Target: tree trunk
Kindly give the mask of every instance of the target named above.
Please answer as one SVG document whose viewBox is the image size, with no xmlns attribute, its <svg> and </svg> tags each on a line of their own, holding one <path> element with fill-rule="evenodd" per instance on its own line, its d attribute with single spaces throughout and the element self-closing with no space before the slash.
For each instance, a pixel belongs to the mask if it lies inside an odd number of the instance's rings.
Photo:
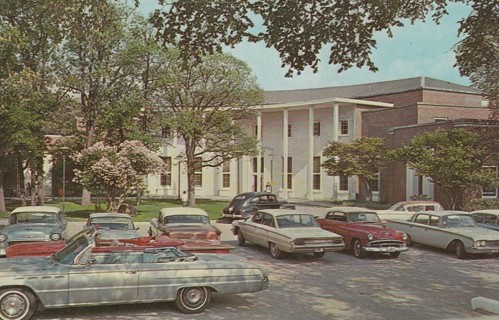
<svg viewBox="0 0 499 320">
<path fill-rule="evenodd" d="M 6 208 L 4 193 L 4 186 L 3 171 L 0 170 L 0 212 L 4 212 L 7 211 Z"/>
<path fill-rule="evenodd" d="M 37 174 L 37 178 L 36 176 L 37 182 L 37 190 L 38 198 L 37 205 L 44 205 L 44 195 L 45 197 L 44 190 L 43 181 L 43 177 L 41 174 Z"/>
<path fill-rule="evenodd" d="M 84 206 L 90 206 L 91 204 L 91 193 L 87 189 L 83 189 L 82 194 L 82 198 L 81 205 Z"/>
</svg>

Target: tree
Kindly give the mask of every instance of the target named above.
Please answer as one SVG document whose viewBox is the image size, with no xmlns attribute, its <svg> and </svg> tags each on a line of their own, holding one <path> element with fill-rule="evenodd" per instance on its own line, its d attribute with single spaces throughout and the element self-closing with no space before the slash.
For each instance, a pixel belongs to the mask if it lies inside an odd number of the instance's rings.
<svg viewBox="0 0 499 320">
<path fill-rule="evenodd" d="M 62 18 L 62 27 L 66 36 L 64 44 L 60 49 L 57 70 L 57 74 L 60 81 L 58 87 L 66 89 L 79 99 L 79 104 L 85 127 L 83 148 L 89 148 L 97 141 L 103 139 L 110 143 L 120 143 L 134 135 L 138 129 L 137 121 L 133 119 L 139 116 L 143 100 L 139 80 L 141 64 L 140 60 L 144 53 L 143 50 L 137 48 L 137 31 L 145 22 L 128 8 L 115 2 L 106 0 L 91 0 L 80 2 L 74 2 Z M 84 190 L 81 204 L 90 205 L 90 194 Z"/>
<path fill-rule="evenodd" d="M 17 171 L 21 176 L 17 190 L 22 193 L 24 186 L 24 169 L 29 167 L 32 174 L 31 186 L 38 186 L 33 194 L 32 204 L 37 193 L 39 202 L 43 204 L 43 159 L 46 146 L 44 135 L 52 133 L 51 129 L 61 123 L 53 114 L 61 113 L 62 98 L 53 89 L 53 76 L 51 63 L 55 49 L 62 39 L 61 33 L 58 27 L 58 17 L 63 13 L 66 0 L 58 0 L 48 3 L 30 0 L 22 1 L 8 1 L 0 0 L 0 116 L 2 120 L 0 124 L 0 157 L 14 158 L 17 165 Z M 0 211 L 5 210 L 5 206 L 2 189 L 2 179 L 0 179 Z"/>
<path fill-rule="evenodd" d="M 172 49 L 165 53 L 163 67 L 155 77 L 155 105 L 164 127 L 168 128 L 184 140 L 185 151 L 179 155 L 181 162 L 185 163 L 187 171 L 189 202 L 190 207 L 195 205 L 194 189 L 195 183 L 195 172 L 203 167 L 218 167 L 225 161 L 245 155 L 250 155 L 256 152 L 256 139 L 245 131 L 242 122 L 254 114 L 251 108 L 262 101 L 261 89 L 257 85 L 256 81 L 249 68 L 245 63 L 228 55 L 219 54 L 203 57 L 201 63 L 178 64 L 181 52 Z"/>
<path fill-rule="evenodd" d="M 323 163 L 321 167 L 325 168 L 328 175 L 337 176 L 356 176 L 365 188 L 366 192 L 366 200 L 372 201 L 372 194 L 371 181 L 376 178 L 378 174 L 385 166 L 384 162 L 386 150 L 384 140 L 380 138 L 365 137 L 350 143 L 343 143 L 335 141 L 330 142 L 323 151 L 323 155 L 327 158 Z"/>
<path fill-rule="evenodd" d="M 496 173 L 488 169 L 489 162 L 497 151 L 492 151 L 489 147 L 482 144 L 479 134 L 463 129 L 444 130 L 440 129 L 433 132 L 422 133 L 413 138 L 408 146 L 390 151 L 388 156 L 395 160 L 403 162 L 410 168 L 416 171 L 417 175 L 429 177 L 431 181 L 440 187 L 445 195 L 447 208 L 455 209 L 459 204 L 466 190 L 472 190 L 485 186 L 499 186 L 499 180 Z"/>
<path fill-rule="evenodd" d="M 438 23 L 443 15 L 447 14 L 446 8 L 449 2 L 459 2 L 464 5 L 471 4 L 472 13 L 460 22 L 459 34 L 464 36 L 464 40 L 456 45 L 457 61 L 461 74 L 468 77 L 486 93 L 492 107 L 497 108 L 498 94 L 497 86 L 499 76 L 497 72 L 485 74 L 489 70 L 496 70 L 499 64 L 498 29 L 499 21 L 497 0 L 448 0 L 426 1 L 415 0 L 393 1 L 372 1 L 368 0 L 352 1 L 308 0 L 283 1 L 267 0 L 239 0 L 229 1 L 223 0 L 201 1 L 179 0 L 157 0 L 162 6 L 154 12 L 150 20 L 159 30 L 158 35 L 165 44 L 172 44 L 179 48 L 186 59 L 222 51 L 223 45 L 233 46 L 246 40 L 252 42 L 264 42 L 266 46 L 275 48 L 279 53 L 283 67 L 288 67 L 287 76 L 292 76 L 295 70 L 298 74 L 308 66 L 317 72 L 320 50 L 328 45 L 330 49 L 329 64 L 340 65 L 340 72 L 353 66 L 360 67 L 366 66 L 372 71 L 378 71 L 370 57 L 377 44 L 374 36 L 377 32 L 384 31 L 391 37 L 393 27 L 402 27 L 405 21 L 413 22 L 426 19 L 431 13 L 431 19 Z"/>
<path fill-rule="evenodd" d="M 74 160 L 79 167 L 75 172 L 75 177 L 79 183 L 92 192 L 105 195 L 107 202 L 107 206 L 106 210 L 115 211 L 124 200 L 134 192 L 141 192 L 144 188 L 144 177 L 148 174 L 160 173 L 164 168 L 164 164 L 161 158 L 142 144 L 140 141 L 126 141 L 116 146 L 107 146 L 102 142 L 98 142 L 74 156 Z"/>
</svg>

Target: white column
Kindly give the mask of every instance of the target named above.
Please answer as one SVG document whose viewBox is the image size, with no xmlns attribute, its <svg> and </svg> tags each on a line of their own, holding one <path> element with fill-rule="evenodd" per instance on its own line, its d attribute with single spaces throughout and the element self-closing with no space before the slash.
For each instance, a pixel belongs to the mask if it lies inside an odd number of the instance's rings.
<svg viewBox="0 0 499 320">
<path fill-rule="evenodd" d="M 332 136 L 332 140 L 336 142 L 338 141 L 339 133 L 339 104 L 334 102 L 333 107 L 333 117 Z M 334 200 L 338 200 L 338 195 L 339 179 L 337 176 L 333 176 L 332 182 L 333 186 L 333 198 Z"/>
<path fill-rule="evenodd" d="M 256 167 L 257 173 L 257 182 L 256 190 L 259 191 L 263 191 L 261 188 L 261 172 L 262 166 L 261 162 L 262 152 L 262 147 L 261 143 L 262 139 L 262 117 L 261 112 L 258 112 L 257 117 L 257 133 L 258 149 L 257 162 L 256 160 L 257 165 L 257 169 Z"/>
<path fill-rule="evenodd" d="M 288 109 L 284 109 L 283 112 L 283 138 L 282 142 L 283 146 L 283 180 L 283 191 L 282 198 L 284 199 L 288 199 L 288 178 L 287 174 L 288 170 L 288 161 L 287 163 L 288 155 Z"/>
<path fill-rule="evenodd" d="M 313 169 L 314 147 L 314 107 L 310 105 L 309 110 L 309 115 L 308 138 L 308 200 L 314 200 L 313 187 Z"/>
</svg>

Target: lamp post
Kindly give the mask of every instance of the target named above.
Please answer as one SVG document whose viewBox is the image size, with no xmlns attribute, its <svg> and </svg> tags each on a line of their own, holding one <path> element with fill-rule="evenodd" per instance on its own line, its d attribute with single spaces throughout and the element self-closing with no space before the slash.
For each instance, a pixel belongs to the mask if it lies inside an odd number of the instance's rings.
<svg viewBox="0 0 499 320">
<path fill-rule="evenodd" d="M 65 212 L 65 168 L 66 156 L 66 152 L 70 149 L 67 147 L 60 147 L 59 150 L 61 150 L 63 158 L 63 166 L 62 185 L 63 189 L 62 200 L 62 210 L 64 214 Z"/>
</svg>

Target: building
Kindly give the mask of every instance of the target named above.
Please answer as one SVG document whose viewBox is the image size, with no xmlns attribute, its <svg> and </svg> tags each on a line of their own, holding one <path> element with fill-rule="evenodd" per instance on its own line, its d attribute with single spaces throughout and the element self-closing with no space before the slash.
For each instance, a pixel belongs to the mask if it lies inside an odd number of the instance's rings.
<svg viewBox="0 0 499 320">
<path fill-rule="evenodd" d="M 391 81 L 338 87 L 265 92 L 265 105 L 255 107 L 258 114 L 247 129 L 254 133 L 260 142 L 258 157 L 245 157 L 225 163 L 217 168 L 204 168 L 196 174 L 196 197 L 205 198 L 221 197 L 229 199 L 240 192 L 270 190 L 283 199 L 332 200 L 354 200 L 362 191 L 355 177 L 330 177 L 321 169 L 322 151 L 329 141 L 349 142 L 365 136 L 384 137 L 390 146 L 396 147 L 408 142 L 413 135 L 428 129 L 443 126 L 448 127 L 459 119 L 487 120 L 490 112 L 482 100 L 481 92 L 477 89 L 426 77 L 418 77 Z M 418 177 L 405 168 L 397 168 L 396 173 L 381 173 L 375 199 L 392 202 L 409 199 L 412 195 L 423 194 L 435 199 L 434 186 L 426 179 Z M 160 153 L 170 169 L 168 173 L 147 178 L 147 195 L 152 196 L 178 197 L 187 188 L 185 167 L 176 163 L 176 157 L 183 149 L 183 141 L 172 135 L 172 144 L 161 149 Z"/>
</svg>

